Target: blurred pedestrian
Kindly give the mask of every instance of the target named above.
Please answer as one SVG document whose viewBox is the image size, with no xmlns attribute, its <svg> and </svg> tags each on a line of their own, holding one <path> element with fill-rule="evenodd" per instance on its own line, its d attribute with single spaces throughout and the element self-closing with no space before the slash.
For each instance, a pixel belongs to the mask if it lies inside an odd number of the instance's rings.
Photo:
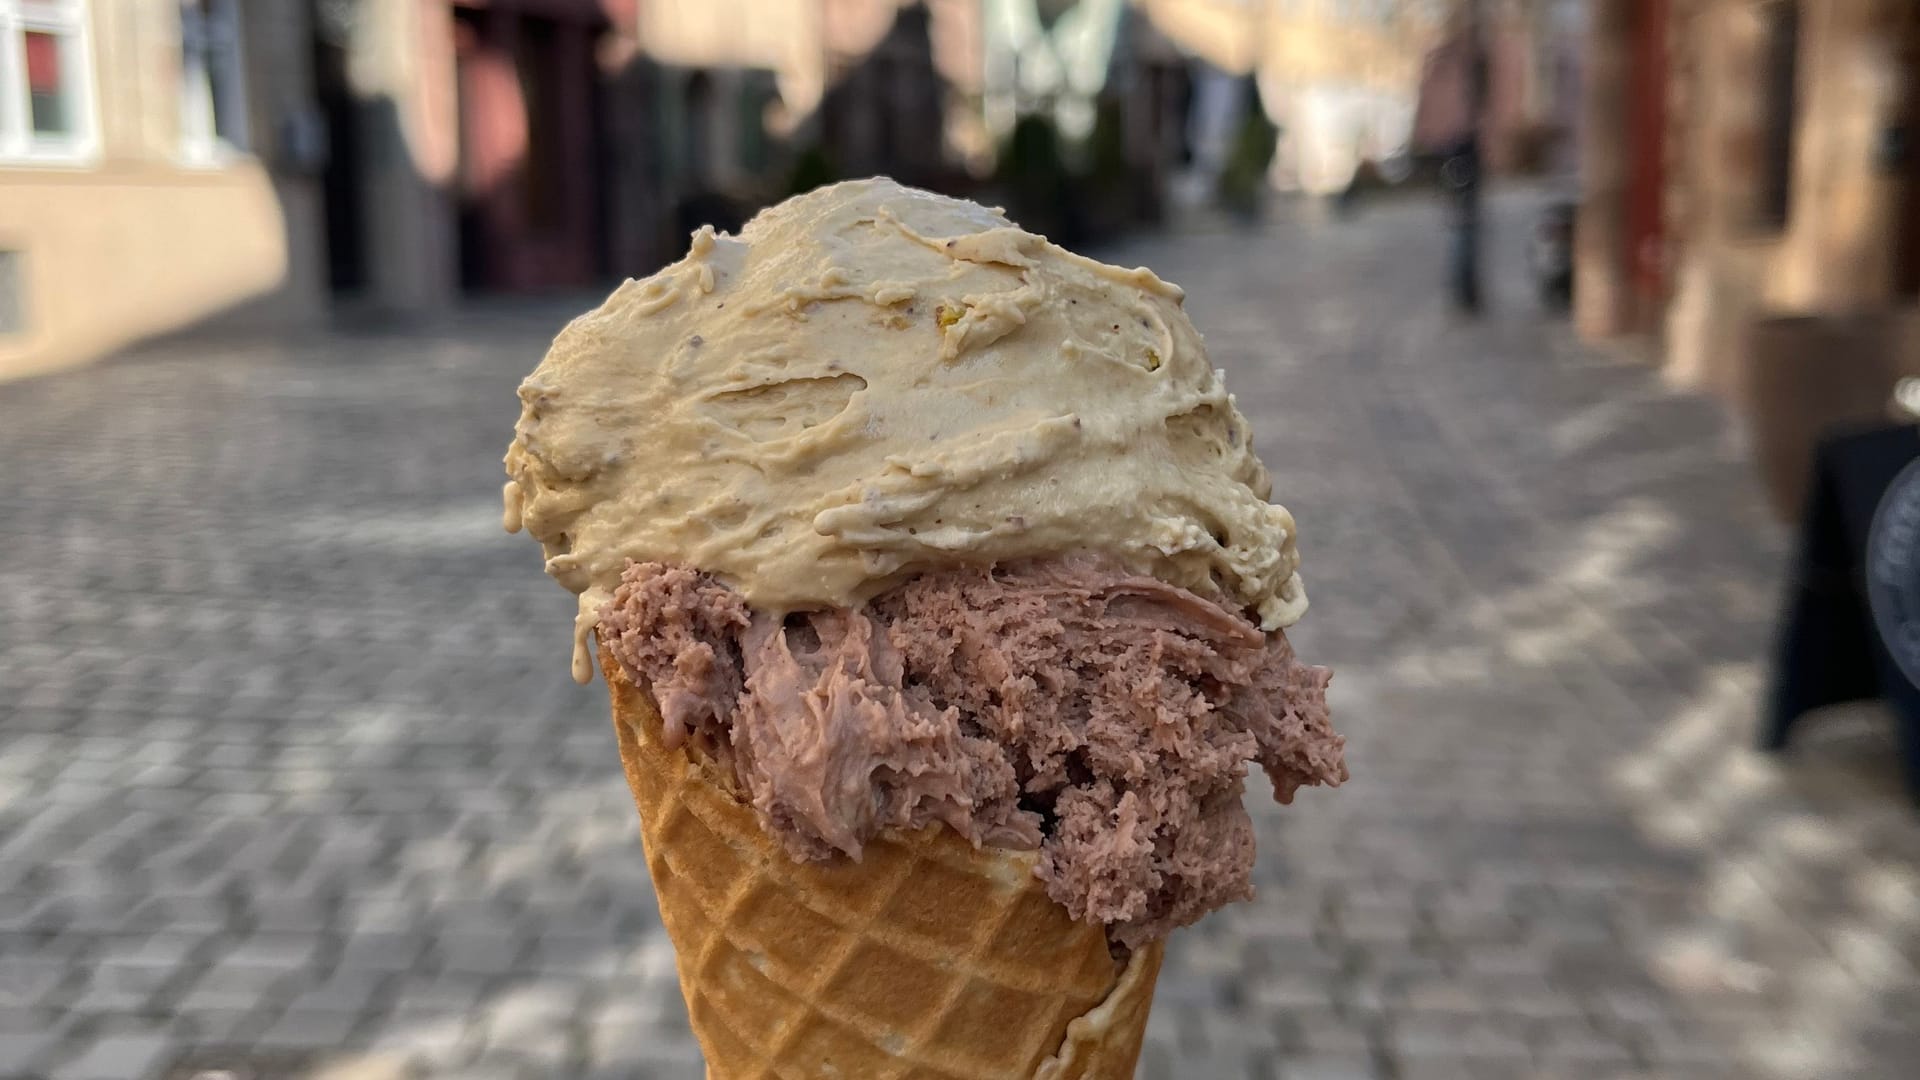
<svg viewBox="0 0 1920 1080">
<path fill-rule="evenodd" d="M 1360 198 L 1368 185 L 1377 178 L 1371 162 L 1366 155 L 1366 144 L 1361 135 L 1357 132 L 1354 137 L 1352 158 L 1355 163 L 1353 174 L 1342 188 L 1334 194 L 1333 203 L 1336 213 L 1343 218 L 1351 217 L 1357 212 Z"/>
<path fill-rule="evenodd" d="M 1455 305 L 1466 314 L 1478 314 L 1482 308 L 1481 268 L 1482 228 L 1480 189 L 1483 167 L 1483 139 L 1489 92 L 1490 67 L 1481 0 L 1465 0 L 1446 37 L 1430 52 L 1426 60 L 1414 125 L 1415 147 L 1439 159 L 1439 182 L 1451 205 L 1454 222 L 1448 269 L 1449 289 Z"/>
<path fill-rule="evenodd" d="M 1470 133 L 1458 143 L 1443 165 L 1442 172 L 1443 185 L 1452 196 L 1455 215 L 1449 272 L 1451 292 L 1455 305 L 1466 314 L 1478 314 L 1482 308 L 1480 257 L 1482 223 L 1480 211 L 1480 180 L 1482 169 L 1479 139 Z"/>
</svg>

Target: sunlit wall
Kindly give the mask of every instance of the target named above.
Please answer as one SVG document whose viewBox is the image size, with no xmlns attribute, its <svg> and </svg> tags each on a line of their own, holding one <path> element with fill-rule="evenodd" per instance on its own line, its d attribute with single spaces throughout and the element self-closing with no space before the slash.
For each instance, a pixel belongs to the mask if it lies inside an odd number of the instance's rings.
<svg viewBox="0 0 1920 1080">
<path fill-rule="evenodd" d="M 270 170 L 268 163 L 288 149 L 256 104 L 279 99 L 307 76 L 297 19 L 242 18 L 238 3 L 208 5 L 225 26 L 196 26 L 173 0 L 131 0 L 115 3 L 77 1 L 61 8 L 48 36 L 25 41 L 34 107 L 0 135 L 0 251 L 9 253 L 11 326 L 0 332 L 0 378 L 84 362 L 134 341 L 219 317 L 232 320 L 301 321 L 322 310 L 316 194 L 311 180 Z M 241 31 L 245 48 L 226 52 L 216 44 L 229 27 Z"/>
</svg>

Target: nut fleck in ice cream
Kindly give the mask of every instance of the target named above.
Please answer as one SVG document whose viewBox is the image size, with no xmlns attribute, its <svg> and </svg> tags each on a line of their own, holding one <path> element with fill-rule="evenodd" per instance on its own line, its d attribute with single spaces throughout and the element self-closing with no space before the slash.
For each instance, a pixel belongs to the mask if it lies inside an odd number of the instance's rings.
<svg viewBox="0 0 1920 1080">
<path fill-rule="evenodd" d="M 1242 418 L 1172 286 L 1145 269 L 1123 270 L 1070 253 L 973 204 L 872 179 L 827 187 L 763 211 L 736 238 L 700 230 L 687 257 L 569 324 L 519 392 L 524 408 L 506 459 L 505 524 L 541 541 L 549 573 L 579 596 L 573 674 L 590 679 L 589 635 L 596 636 L 669 930 L 683 954 L 682 984 L 714 1076 L 788 1060 L 805 1043 L 823 1074 L 1125 1076 L 1136 1053 L 1163 936 L 1250 892 L 1254 829 L 1243 803 L 1246 775 L 1257 765 L 1286 803 L 1302 785 L 1337 785 L 1347 774 L 1325 702 L 1328 671 L 1298 661 L 1283 631 L 1306 611 L 1291 515 L 1276 504 Z M 1068 956 L 1090 927 L 1125 965 L 1043 1008 L 1011 991 L 997 1013 L 979 986 L 1010 978 L 1008 961 L 972 955 L 996 942 L 1052 940 Z M 840 915 L 870 895 L 954 897 L 951 911 Z M 936 992 L 916 962 L 937 923 L 948 930 L 935 969 L 971 988 Z M 807 1001 L 807 1016 L 745 1032 L 750 1003 Z M 862 990 L 813 985 L 819 965 L 863 971 Z M 815 950 L 785 969 L 771 941 L 797 936 Z M 951 923 L 978 918 L 997 927 L 953 936 Z M 958 875 L 906 889 L 898 874 Z M 725 968 L 722 939 L 752 974 Z M 1020 890 L 1044 888 L 1038 910 L 1019 902 Z M 675 851 L 717 853 L 677 865 Z"/>
</svg>

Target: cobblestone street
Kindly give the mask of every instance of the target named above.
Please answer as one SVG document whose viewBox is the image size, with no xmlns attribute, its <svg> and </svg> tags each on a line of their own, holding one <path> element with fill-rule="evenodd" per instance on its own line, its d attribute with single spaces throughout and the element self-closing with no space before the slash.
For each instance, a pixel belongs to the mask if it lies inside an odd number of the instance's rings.
<svg viewBox="0 0 1920 1080">
<path fill-rule="evenodd" d="M 1348 736 L 1353 782 L 1277 808 L 1256 781 L 1260 897 L 1174 936 L 1140 1074 L 1154 1080 L 1909 1077 L 1920 1054 L 1920 825 L 1897 790 L 1885 721 L 1865 710 L 1813 725 L 1794 755 L 1777 761 L 1748 751 L 1786 536 L 1767 519 L 1732 431 L 1706 402 L 1665 389 L 1646 367 L 1580 347 L 1526 295 L 1516 257 L 1526 198 L 1495 204 L 1501 274 L 1490 319 L 1462 325 L 1442 306 L 1443 218 L 1426 202 L 1369 205 L 1353 222 L 1286 213 L 1255 234 L 1204 225 L 1104 254 L 1180 282 L 1302 530 L 1303 574 L 1315 605 L 1294 638 L 1303 657 L 1335 666 L 1335 721 Z M 475 308 L 450 332 L 371 332 L 260 346 L 179 343 L 69 374 L 0 386 L 0 1076 L 53 1080 L 689 1077 L 700 1075 L 605 713 L 605 693 L 566 676 L 571 599 L 543 575 L 533 543 L 500 531 L 500 462 L 518 406 L 512 392 L 576 302 Z"/>
</svg>

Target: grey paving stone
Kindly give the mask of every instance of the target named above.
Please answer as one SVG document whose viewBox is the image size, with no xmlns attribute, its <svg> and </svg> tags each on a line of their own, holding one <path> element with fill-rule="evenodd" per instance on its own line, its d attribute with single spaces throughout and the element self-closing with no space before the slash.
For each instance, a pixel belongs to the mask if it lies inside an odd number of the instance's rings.
<svg viewBox="0 0 1920 1080">
<path fill-rule="evenodd" d="M 180 1005 L 195 1009 L 249 1009 L 266 999 L 285 995 L 287 989 L 297 981 L 299 975 L 276 968 L 247 965 L 223 965 L 210 969 L 192 982 Z"/>
<path fill-rule="evenodd" d="M 1165 1001 L 1169 1005 L 1204 1009 L 1217 1007 L 1222 1004 L 1223 994 L 1220 980 L 1210 976 L 1187 975 L 1177 973 L 1170 975 L 1163 974 L 1156 986 L 1155 998 L 1157 1002 Z"/>
<path fill-rule="evenodd" d="M 1544 1021 L 1583 1016 L 1589 1011 L 1579 996 L 1560 989 L 1556 984 L 1529 976 L 1522 976 L 1493 982 L 1482 980 L 1472 983 L 1473 989 L 1484 996 L 1490 1011 L 1503 1015 Z"/>
<path fill-rule="evenodd" d="M 1336 914 L 1334 934 L 1346 940 L 1372 944 L 1396 944 L 1408 941 L 1416 931 L 1416 924 L 1410 913 L 1387 911 L 1353 910 L 1341 910 Z"/>
<path fill-rule="evenodd" d="M 1413 1058 L 1398 1057 L 1395 1075 L 1401 1080 L 1532 1080 L 1536 1075 L 1535 1068 L 1525 1059 L 1461 1057 L 1450 1056 L 1424 1057 Z"/>
<path fill-rule="evenodd" d="M 303 1049 L 326 1050 L 341 1047 L 364 1017 L 360 1010 L 325 1010 L 295 1005 L 287 1008 L 263 1030 L 256 1040 L 259 1045 L 277 1049 Z"/>
<path fill-rule="evenodd" d="M 198 1047 L 250 1045 L 269 1024 L 277 1010 L 270 1005 L 219 1007 L 210 1006 L 200 1007 L 181 1004 L 173 1007 L 173 1017 L 185 1040 Z"/>
<path fill-rule="evenodd" d="M 492 980 L 486 976 L 448 972 L 432 977 L 417 975 L 404 977 L 394 985 L 394 1011 L 434 1014 L 467 1012 L 475 1009 L 486 995 Z"/>
<path fill-rule="evenodd" d="M 1544 977 L 1552 965 L 1552 958 L 1543 949 L 1531 944 L 1485 946 L 1465 951 L 1462 971 L 1470 978 L 1478 976 L 1515 976 Z"/>
<path fill-rule="evenodd" d="M 1462 1022 L 1458 1016 L 1444 1015 L 1409 1014 L 1397 1017 L 1389 1026 L 1386 1041 L 1398 1060 L 1404 1061 L 1428 1057 L 1463 1057 L 1525 1060 L 1530 1054 L 1523 1039 L 1491 1021 Z"/>
<path fill-rule="evenodd" d="M 337 963 L 340 969 L 398 973 L 419 970 L 424 964 L 430 941 L 426 935 L 406 932 L 363 931 L 354 934 L 342 947 Z"/>
<path fill-rule="evenodd" d="M 1274 1071 L 1275 1080 L 1383 1080 L 1384 1074 L 1379 1069 L 1376 1062 L 1368 1055 L 1349 1055 L 1345 1056 L 1319 1056 L 1290 1059 L 1277 1062 Z"/>
<path fill-rule="evenodd" d="M 1626 1036 L 1635 1048 L 1637 1057 L 1656 1067 L 1687 1067 L 1713 1065 L 1729 1061 L 1729 1049 L 1723 1037 L 1685 1019 L 1669 1016 L 1630 1028 Z"/>
<path fill-rule="evenodd" d="M 42 1007 L 22 1007 L 16 1006 L 0 1007 L 0 1034 L 13 1035 L 34 1035 L 46 1033 L 61 1037 L 81 1024 L 81 1018 L 50 1002 Z"/>
<path fill-rule="evenodd" d="M 1631 1046 L 1625 1041 L 1589 1030 L 1583 1031 L 1555 1032 L 1535 1045 L 1536 1057 L 1544 1067 L 1585 1066 L 1591 1071 L 1604 1068 L 1627 1069 L 1636 1064 L 1638 1059 Z"/>
<path fill-rule="evenodd" d="M 168 984 L 187 977 L 186 969 L 161 965 L 127 964 L 115 960 L 94 965 L 87 983 L 67 1007 L 77 1012 L 87 1013 L 140 1011 Z"/>
<path fill-rule="evenodd" d="M 135 769 L 127 778 L 126 783 L 137 786 L 160 788 L 175 788 L 184 784 L 194 776 L 195 770 L 189 767 L 175 764 L 150 764 Z"/>
<path fill-rule="evenodd" d="M 1143 1046 L 1140 1058 L 1137 1064 L 1136 1075 L 1137 1080 L 1168 1080 L 1175 1075 L 1170 1064 L 1172 1053 L 1168 1045 L 1149 1039 Z"/>
<path fill-rule="evenodd" d="M 67 963 L 55 958 L 13 958 L 0 965 L 0 1008 L 22 1008 L 39 1006 L 51 999 L 61 984 L 78 981 L 78 974 Z"/>
<path fill-rule="evenodd" d="M 439 936 L 434 952 L 441 966 L 449 972 L 489 974 L 501 974 L 515 970 L 520 956 L 525 950 L 524 942 L 516 936 L 479 933 L 447 933 Z"/>
<path fill-rule="evenodd" d="M 1157 1006 L 1150 1012 L 1144 1038 L 1145 1043 L 1172 1048 L 1178 1047 L 1182 1040 L 1183 1018 L 1179 1015 L 1181 1011 L 1174 1008 Z"/>
<path fill-rule="evenodd" d="M 277 801 L 273 795 L 240 791 L 226 791 L 207 795 L 198 802 L 199 812 L 215 815 L 254 816 L 266 813 L 274 807 Z"/>
<path fill-rule="evenodd" d="M 367 1037 L 371 1052 L 398 1056 L 431 1074 L 438 1075 L 470 1059 L 479 1048 L 479 1040 L 466 1023 L 456 1017 L 412 1018 L 396 1014 L 378 1022 Z"/>
<path fill-rule="evenodd" d="M 171 930 L 186 933 L 216 933 L 236 929 L 231 904 L 212 896 L 171 893 L 146 898 L 130 913 L 123 929 Z"/>
<path fill-rule="evenodd" d="M 52 1080 L 146 1080 L 165 1068 L 179 1049 L 167 1036 L 156 1034 L 118 1034 L 97 1039 L 75 1056 L 55 1065 L 48 1071 Z"/>
<path fill-rule="evenodd" d="M 1488 1012 L 1489 1003 L 1484 995 L 1457 978 L 1442 977 L 1415 980 L 1402 987 L 1402 1002 L 1407 1009 L 1432 1014 L 1479 1015 Z"/>
<path fill-rule="evenodd" d="M 289 1003 L 289 1010 L 365 1012 L 384 1006 L 394 990 L 395 978 L 384 972 L 339 968 L 322 981 L 307 984 Z"/>
<path fill-rule="evenodd" d="M 523 1035 L 542 1033 L 565 1027 L 583 1018 L 584 989 L 580 984 L 543 981 L 515 988 L 499 995 L 486 1005 L 490 1035 L 510 1039 Z"/>
<path fill-rule="evenodd" d="M 451 934 L 470 934 L 484 938 L 495 938 L 515 927 L 515 913 L 499 896 L 475 896 L 489 893 L 493 890 L 481 890 L 469 882 L 458 880 L 433 880 L 428 887 L 435 920 Z"/>
<path fill-rule="evenodd" d="M 132 967 L 179 968 L 187 966 L 193 954 L 207 943 L 208 938 L 203 935 L 170 931 L 163 931 L 103 943 L 95 962 Z"/>
<path fill-rule="evenodd" d="M 1297 1008 L 1284 1013 L 1297 1033 L 1297 1050 L 1310 1056 L 1345 1056 L 1373 1053 L 1380 1042 L 1379 1026 L 1369 1019 L 1351 1017 L 1331 1007 L 1320 1007 L 1315 1009 Z"/>
<path fill-rule="evenodd" d="M 1670 1001 L 1645 985 L 1630 985 L 1601 991 L 1598 997 L 1606 1013 L 1628 1023 L 1658 1022 L 1670 1015 Z"/>
<path fill-rule="evenodd" d="M 68 891 L 74 895 L 68 908 L 68 916 L 63 930 L 90 936 L 119 930 L 141 901 L 138 897 L 106 891 L 98 891 L 98 887 L 87 885 L 68 886 Z M 113 885 L 109 884 L 105 888 L 112 889 Z"/>
<path fill-rule="evenodd" d="M 588 1042 L 588 1059 L 591 1070 L 602 1072 L 618 1072 L 622 1070 L 660 1076 L 692 1075 L 700 1069 L 702 1061 L 699 1046 L 688 1037 L 665 1036 L 656 1031 L 637 1026 L 633 1027 L 597 1027 Z"/>
<path fill-rule="evenodd" d="M 331 921 L 323 906 L 310 901 L 296 903 L 254 904 L 250 913 L 258 930 L 264 934 L 281 934 L 304 935 L 324 930 Z"/>
<path fill-rule="evenodd" d="M 43 1062 L 60 1040 L 60 1036 L 51 1030 L 34 1031 L 0 1031 L 0 1076 L 28 1073 Z"/>
<path fill-rule="evenodd" d="M 1200 1018 L 1199 1035 L 1202 1044 L 1214 1050 L 1229 1051 L 1263 1061 L 1278 1058 L 1287 1039 L 1287 1032 L 1282 1025 L 1266 1019 L 1232 1015 L 1214 1015 L 1202 1014 Z"/>
<path fill-rule="evenodd" d="M 473 1063 L 459 1069 L 457 1075 L 462 1080 L 534 1080 L 539 1076 L 534 1063 L 503 1056 L 490 1061 Z"/>
<path fill-rule="evenodd" d="M 586 1017 L 585 1028 L 588 1048 L 613 1047 L 634 1047 L 674 1041 L 669 1036 L 685 1030 L 684 1010 L 671 1010 L 658 994 L 609 998 L 591 1010 Z"/>
<path fill-rule="evenodd" d="M 326 1059 L 312 1069 L 308 1080 L 408 1080 L 411 1066 L 404 1056 L 389 1052 L 344 1054 Z"/>
<path fill-rule="evenodd" d="M 64 926 L 67 920 L 66 905 L 60 898 L 34 894 L 14 893 L 9 895 L 3 909 L 0 909 L 0 933 L 52 933 Z M 8 865 L 17 866 L 24 875 L 27 863 L 23 860 Z M 18 887 L 10 884 L 9 889 Z"/>
<path fill-rule="evenodd" d="M 557 975 L 573 975 L 603 979 L 612 977 L 619 968 L 621 944 L 614 936 L 563 934 L 543 935 L 535 946 L 534 962 L 542 971 Z"/>
<path fill-rule="evenodd" d="M 1255 1006 L 1281 1013 L 1293 1008 L 1331 1005 L 1335 999 L 1335 987 L 1326 980 L 1302 974 L 1284 973 L 1270 976 L 1256 976 L 1247 981 L 1246 996 Z"/>
<path fill-rule="evenodd" d="M 219 958 L 218 966 L 232 968 L 255 968 L 294 972 L 310 970 L 316 966 L 320 957 L 321 939 L 312 935 L 260 934 L 236 943 Z"/>
<path fill-rule="evenodd" d="M 575 1059 L 584 1059 L 586 1055 L 582 1045 L 565 1030 L 519 1031 L 508 1032 L 490 1029 L 479 1062 L 482 1066 L 491 1060 L 514 1062 L 519 1067 L 532 1069 L 538 1076 L 563 1074 L 575 1070 Z"/>
</svg>

